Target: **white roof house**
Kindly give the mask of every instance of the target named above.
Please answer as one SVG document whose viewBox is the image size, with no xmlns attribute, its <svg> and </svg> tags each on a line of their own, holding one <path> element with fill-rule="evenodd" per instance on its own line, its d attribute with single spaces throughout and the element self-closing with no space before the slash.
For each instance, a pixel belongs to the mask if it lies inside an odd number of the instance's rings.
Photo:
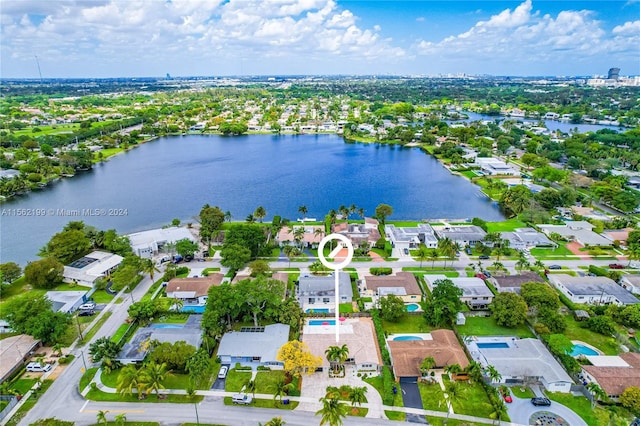
<svg viewBox="0 0 640 426">
<path fill-rule="evenodd" d="M 490 175 L 519 175 L 519 171 L 512 167 L 508 165 L 503 161 L 492 157 L 476 157 L 475 161 L 480 167 L 483 173 Z"/>
<path fill-rule="evenodd" d="M 594 276 L 576 277 L 565 274 L 550 274 L 548 277 L 550 282 L 564 294 L 574 303 L 599 305 L 604 304 L 629 305 L 639 303 L 640 300 L 609 278 L 600 276 Z"/>
<path fill-rule="evenodd" d="M 220 358 L 222 363 L 229 363 L 234 364 L 238 362 L 242 364 L 255 364 L 275 366 L 282 366 L 282 362 L 277 360 L 277 353 L 281 346 L 285 344 L 288 340 L 290 326 L 285 324 L 273 324 L 262 327 L 244 327 L 239 331 L 226 332 L 221 339 L 217 353 Z"/>
<path fill-rule="evenodd" d="M 553 233 L 558 233 L 563 237 L 577 242 L 586 246 L 609 246 L 613 243 L 606 238 L 592 231 L 593 227 L 591 223 L 584 221 L 569 221 L 562 225 L 549 225 L 543 224 L 538 226 L 545 234 L 550 235 Z"/>
<path fill-rule="evenodd" d="M 335 303 L 336 301 L 334 273 L 326 276 L 317 276 L 308 274 L 304 274 L 299 277 L 298 293 L 297 293 L 299 302 L 303 311 L 308 312 L 335 312 Z M 353 293 L 349 274 L 340 271 L 338 276 L 339 286 L 339 303 L 352 303 Z"/>
<path fill-rule="evenodd" d="M 439 280 L 451 280 L 455 286 L 461 289 L 463 293 L 460 300 L 468 305 L 471 309 L 486 309 L 488 305 L 492 302 L 494 295 L 482 279 L 474 277 L 465 277 L 449 278 L 444 275 L 431 275 L 425 274 L 423 277 L 429 288 L 432 292 L 435 286 L 435 282 Z"/>
<path fill-rule="evenodd" d="M 416 249 L 422 244 L 429 248 L 437 248 L 438 240 L 432 227 L 428 224 L 419 224 L 415 227 L 396 227 L 392 224 L 388 225 L 385 225 L 385 233 L 391 244 L 394 249 Z"/>
<path fill-rule="evenodd" d="M 111 253 L 99 251 L 95 251 L 75 261 L 64 267 L 63 278 L 65 282 L 74 283 L 88 287 L 92 287 L 96 279 L 107 276 L 120 265 L 124 257 Z"/>
<path fill-rule="evenodd" d="M 552 241 L 544 234 L 537 231 L 532 228 L 518 228 L 511 232 L 501 232 L 500 235 L 503 240 L 508 240 L 511 248 L 521 250 L 528 248 L 542 246 L 556 246 L 557 244 Z"/>
<path fill-rule="evenodd" d="M 533 338 L 519 339 L 515 337 L 475 337 L 467 346 L 472 359 L 481 363 L 485 367 L 492 364 L 502 376 L 501 382 L 508 384 L 520 382 L 527 379 L 540 380 L 547 390 L 554 392 L 570 392 L 573 381 L 563 368 L 555 359 L 540 340 Z"/>
<path fill-rule="evenodd" d="M 55 312 L 70 313 L 76 311 L 78 307 L 86 301 L 87 290 L 83 291 L 47 291 L 45 295 L 52 303 L 52 310 Z"/>
<path fill-rule="evenodd" d="M 160 250 L 165 244 L 172 243 L 185 239 L 195 242 L 197 242 L 189 230 L 183 227 L 171 227 L 167 228 L 155 229 L 128 234 L 133 252 L 140 257 L 146 258 L 150 258 Z"/>
<path fill-rule="evenodd" d="M 448 238 L 455 242 L 459 243 L 463 246 L 468 245 L 473 246 L 484 239 L 487 233 L 481 228 L 475 225 L 447 225 L 441 226 L 433 226 L 437 236 L 441 239 Z"/>
</svg>

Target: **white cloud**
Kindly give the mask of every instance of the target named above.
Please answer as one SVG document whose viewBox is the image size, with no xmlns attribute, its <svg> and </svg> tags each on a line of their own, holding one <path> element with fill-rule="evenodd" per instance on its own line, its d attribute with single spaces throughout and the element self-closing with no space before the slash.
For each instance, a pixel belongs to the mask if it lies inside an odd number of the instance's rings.
<svg viewBox="0 0 640 426">
<path fill-rule="evenodd" d="M 613 28 L 612 33 L 618 35 L 636 35 L 636 36 L 640 34 L 640 19 L 635 21 L 630 21 L 626 22 L 622 25 L 617 26 Z"/>
<path fill-rule="evenodd" d="M 421 17 L 416 18 L 416 21 L 419 22 L 423 22 L 425 21 L 425 17 L 421 16 Z"/>
</svg>

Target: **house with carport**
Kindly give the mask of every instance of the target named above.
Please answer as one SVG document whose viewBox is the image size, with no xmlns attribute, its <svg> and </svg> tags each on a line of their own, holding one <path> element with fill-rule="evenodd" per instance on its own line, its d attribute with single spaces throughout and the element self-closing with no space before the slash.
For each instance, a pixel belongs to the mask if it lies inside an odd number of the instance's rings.
<svg viewBox="0 0 640 426">
<path fill-rule="evenodd" d="M 232 331 L 225 333 L 220 341 L 217 354 L 222 364 L 228 364 L 232 365 L 239 363 L 244 366 L 267 366 L 274 369 L 282 369 L 283 363 L 277 360 L 277 354 L 279 349 L 288 341 L 290 326 L 286 324 L 279 324 L 277 323 L 259 327 L 243 327 L 238 331 Z"/>
</svg>

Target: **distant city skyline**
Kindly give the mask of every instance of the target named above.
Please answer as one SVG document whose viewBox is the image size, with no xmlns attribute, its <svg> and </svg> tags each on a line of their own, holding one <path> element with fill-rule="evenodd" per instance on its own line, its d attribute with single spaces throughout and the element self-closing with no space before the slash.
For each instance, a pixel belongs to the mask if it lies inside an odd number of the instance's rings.
<svg viewBox="0 0 640 426">
<path fill-rule="evenodd" d="M 620 75 L 640 75 L 640 0 L 608 1 L 549 1 L 545 0 L 503 1 L 400 1 L 280 0 L 274 1 L 238 0 L 0 0 L 0 76 L 4 78 L 39 78 L 39 65 L 43 78 L 164 76 L 227 75 L 331 75 L 335 74 L 400 75 L 460 74 L 577 76 L 606 75 L 610 68 L 620 68 Z"/>
</svg>

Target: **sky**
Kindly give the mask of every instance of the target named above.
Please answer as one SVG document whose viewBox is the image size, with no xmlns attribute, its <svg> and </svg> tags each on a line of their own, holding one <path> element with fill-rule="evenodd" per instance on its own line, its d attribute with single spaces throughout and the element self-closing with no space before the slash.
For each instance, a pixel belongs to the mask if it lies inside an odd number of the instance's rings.
<svg viewBox="0 0 640 426">
<path fill-rule="evenodd" d="M 331 75 L 342 74 L 411 75 L 464 74 L 470 75 L 571 76 L 606 75 L 608 68 L 619 67 L 622 75 L 640 75 L 640 0 L 593 0 L 589 1 L 535 0 L 508 1 L 362 0 L 0 0 L 0 76 L 4 78 L 38 78 L 38 62 L 43 78 L 87 77 L 188 76 L 263 75 Z"/>
</svg>

